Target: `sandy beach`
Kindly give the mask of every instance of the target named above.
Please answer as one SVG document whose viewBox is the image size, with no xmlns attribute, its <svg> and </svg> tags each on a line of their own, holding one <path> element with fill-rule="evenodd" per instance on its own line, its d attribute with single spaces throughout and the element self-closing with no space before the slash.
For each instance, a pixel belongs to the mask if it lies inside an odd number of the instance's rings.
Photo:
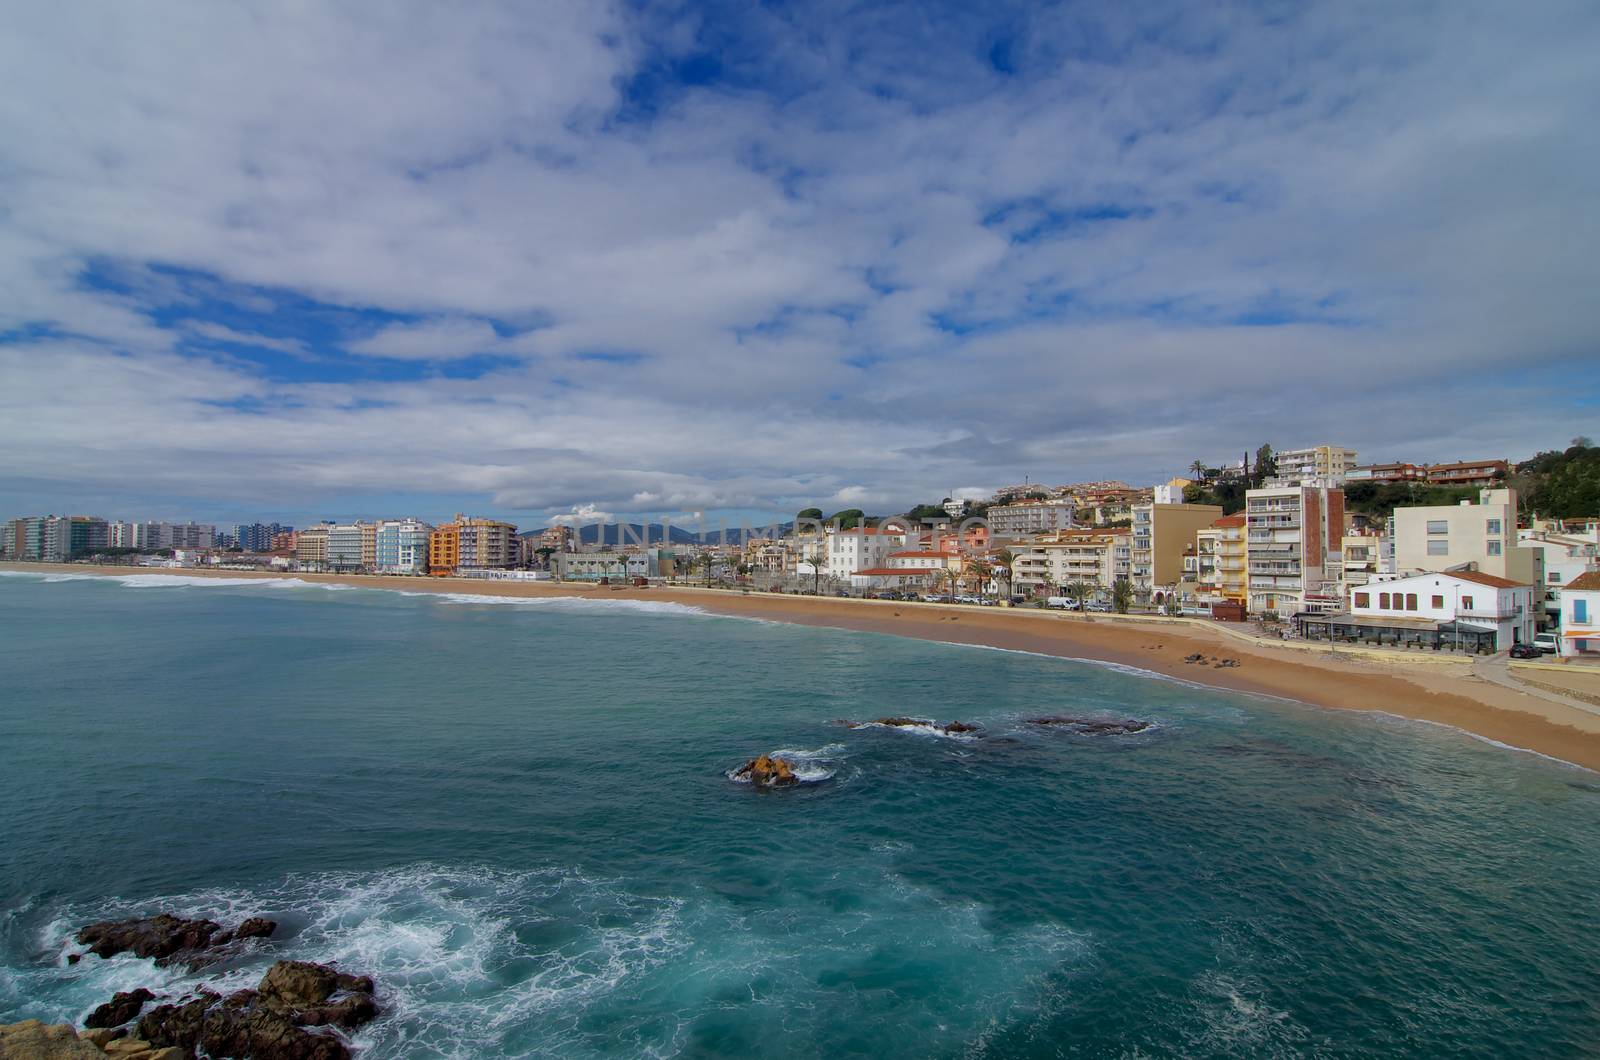
<svg viewBox="0 0 1600 1060">
<path fill-rule="evenodd" d="M 1285 698 L 1329 708 L 1375 711 L 1452 726 L 1489 740 L 1600 771 L 1600 713 L 1588 712 L 1476 678 L 1467 660 L 1422 656 L 1379 659 L 1371 655 L 1256 644 L 1230 635 L 1208 623 L 967 606 L 948 606 L 727 591 L 684 586 L 636 588 L 447 578 L 220 571 L 78 565 L 0 564 L 0 570 L 113 576 L 134 574 L 240 578 L 291 578 L 380 589 L 522 597 L 567 596 L 676 602 L 714 613 L 1120 663 L 1216 687 Z M 1194 653 L 1240 660 L 1236 668 L 1189 664 L 1183 660 Z M 1567 683 L 1600 691 L 1600 674 L 1563 675 Z"/>
</svg>

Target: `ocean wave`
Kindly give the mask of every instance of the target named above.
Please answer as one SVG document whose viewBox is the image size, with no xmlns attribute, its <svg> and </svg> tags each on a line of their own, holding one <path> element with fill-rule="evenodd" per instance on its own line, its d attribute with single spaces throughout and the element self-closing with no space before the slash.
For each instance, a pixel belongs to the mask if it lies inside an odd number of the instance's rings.
<svg viewBox="0 0 1600 1060">
<path fill-rule="evenodd" d="M 932 719 L 914 719 L 912 724 L 893 725 L 878 721 L 849 722 L 849 727 L 853 730 L 873 728 L 890 730 L 965 742 L 972 742 L 982 735 L 981 731 L 963 732 L 949 732 Z"/>
</svg>

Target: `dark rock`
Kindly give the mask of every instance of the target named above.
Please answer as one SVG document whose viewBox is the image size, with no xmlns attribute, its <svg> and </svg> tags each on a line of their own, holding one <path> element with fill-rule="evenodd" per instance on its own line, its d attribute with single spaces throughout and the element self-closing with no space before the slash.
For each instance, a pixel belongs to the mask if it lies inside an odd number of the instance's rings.
<svg viewBox="0 0 1600 1060">
<path fill-rule="evenodd" d="M 139 988 L 133 991 L 116 993 L 111 1000 L 97 1007 L 84 1021 L 84 1026 L 89 1029 L 119 1027 L 138 1016 L 145 1003 L 155 999 L 155 995 L 147 989 Z"/>
<path fill-rule="evenodd" d="M 784 759 L 763 754 L 752 760 L 735 772 L 735 778 L 748 778 L 754 786 L 762 788 L 793 785 L 798 782 L 790 764 Z"/>
<path fill-rule="evenodd" d="M 373 1020 L 378 1014 L 370 977 L 345 975 L 325 966 L 303 962 L 279 961 L 270 968 L 256 990 L 242 990 L 225 997 L 210 992 L 155 1008 L 138 1021 L 139 1036 L 157 1047 L 179 1047 L 192 1055 L 202 1052 L 209 1057 L 254 1058 L 261 1060 L 347 1060 L 351 1054 L 347 1043 L 334 1033 L 310 1031 L 307 1027 L 340 1027 L 351 1031 Z"/>
<path fill-rule="evenodd" d="M 73 953 L 68 955 L 66 959 L 69 966 L 78 964 L 81 960 L 82 954 Z"/>
<path fill-rule="evenodd" d="M 970 733 L 979 731 L 979 727 L 957 721 L 953 721 L 941 727 L 944 732 L 951 735 Z"/>
<path fill-rule="evenodd" d="M 105 959 L 123 952 L 131 952 L 141 958 L 155 958 L 158 963 L 168 963 L 176 955 L 186 952 L 199 951 L 209 946 L 221 926 L 210 920 L 187 920 L 163 913 L 153 917 L 93 923 L 81 929 L 76 936 L 78 942 L 89 947 L 89 951 Z"/>
<path fill-rule="evenodd" d="M 251 917 L 242 922 L 233 933 L 234 939 L 262 938 L 268 938 L 274 933 L 277 926 L 276 922 L 260 917 Z"/>
<path fill-rule="evenodd" d="M 1128 735 L 1141 732 L 1152 726 L 1151 722 L 1140 720 L 1109 720 L 1070 716 L 1047 716 L 1027 719 L 1029 724 L 1064 728 L 1081 735 L 1097 736 L 1106 735 Z"/>
</svg>

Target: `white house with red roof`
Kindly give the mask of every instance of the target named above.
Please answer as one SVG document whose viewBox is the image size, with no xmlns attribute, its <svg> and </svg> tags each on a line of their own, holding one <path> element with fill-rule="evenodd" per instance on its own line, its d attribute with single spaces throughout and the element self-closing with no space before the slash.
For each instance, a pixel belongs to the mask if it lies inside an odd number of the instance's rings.
<svg viewBox="0 0 1600 1060">
<path fill-rule="evenodd" d="M 1443 627 L 1457 625 L 1468 631 L 1494 632 L 1493 649 L 1506 651 L 1515 643 L 1533 643 L 1538 612 L 1535 586 L 1480 572 L 1460 570 L 1374 580 L 1350 590 L 1350 615 L 1359 623 L 1392 622 L 1398 629 L 1431 627 L 1435 632 Z"/>
<path fill-rule="evenodd" d="M 888 566 L 887 560 L 889 553 L 905 549 L 910 528 L 890 522 L 878 527 L 860 527 L 827 531 L 826 576 L 847 581 L 860 571 Z"/>
<path fill-rule="evenodd" d="M 1582 656 L 1600 657 L 1600 572 L 1590 571 L 1577 576 L 1562 587 L 1559 596 L 1559 654 L 1564 657 Z"/>
</svg>

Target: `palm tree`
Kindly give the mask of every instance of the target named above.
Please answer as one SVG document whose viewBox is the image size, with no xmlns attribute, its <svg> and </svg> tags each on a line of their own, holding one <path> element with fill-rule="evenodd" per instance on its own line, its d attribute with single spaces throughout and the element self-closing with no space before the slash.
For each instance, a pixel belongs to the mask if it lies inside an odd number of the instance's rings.
<svg viewBox="0 0 1600 1060">
<path fill-rule="evenodd" d="M 1080 580 L 1076 580 L 1065 585 L 1065 594 L 1073 603 L 1076 610 L 1082 610 L 1086 601 L 1093 594 L 1093 587 L 1086 582 Z"/>
<path fill-rule="evenodd" d="M 1112 600 L 1113 606 L 1117 613 L 1124 614 L 1129 612 L 1134 596 L 1134 589 L 1132 583 L 1126 579 L 1117 579 L 1114 583 L 1112 589 Z"/>
<path fill-rule="evenodd" d="M 1207 477 L 1207 467 L 1203 461 L 1197 459 L 1190 465 L 1189 469 L 1196 477 L 1200 481 L 1205 481 Z"/>
<path fill-rule="evenodd" d="M 978 588 L 978 595 L 980 599 L 988 594 L 988 587 L 994 571 L 994 565 L 984 559 L 975 559 L 968 564 L 968 573 L 977 580 Z"/>
<path fill-rule="evenodd" d="M 958 594 L 961 575 L 959 568 L 951 566 L 947 566 L 942 572 L 942 577 L 949 583 L 949 594 L 951 598 L 951 602 L 955 602 L 955 599 Z"/>
<path fill-rule="evenodd" d="M 813 568 L 814 586 L 814 594 L 820 595 L 820 579 L 823 566 L 823 560 L 820 552 L 813 556 L 810 562 Z"/>
<path fill-rule="evenodd" d="M 993 560 L 1003 572 L 1007 590 L 1005 595 L 1009 598 L 1012 580 L 1012 566 L 1014 562 L 1014 553 L 1009 549 L 1004 548 L 990 554 Z"/>
</svg>

